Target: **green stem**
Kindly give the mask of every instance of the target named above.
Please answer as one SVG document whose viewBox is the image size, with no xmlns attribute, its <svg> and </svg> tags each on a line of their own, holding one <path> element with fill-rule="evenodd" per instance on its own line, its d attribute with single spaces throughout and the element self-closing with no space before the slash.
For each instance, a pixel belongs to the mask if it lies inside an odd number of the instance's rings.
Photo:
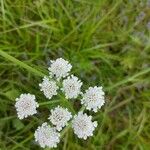
<svg viewBox="0 0 150 150">
<path fill-rule="evenodd" d="M 140 72 L 136 74 L 121 81 L 105 89 L 108 91 L 109 91 L 114 88 L 127 83 L 132 81 L 138 77 L 147 73 L 150 72 L 150 68 L 149 68 L 145 70 L 143 70 Z"/>
<path fill-rule="evenodd" d="M 56 101 L 51 101 L 43 102 L 39 103 L 39 106 L 47 105 L 52 104 L 59 103 L 61 101 L 59 100 L 54 100 Z"/>
<path fill-rule="evenodd" d="M 23 62 L 22 62 L 19 60 L 10 55 L 5 52 L 1 50 L 0 51 L 0 55 L 12 62 L 18 65 L 23 68 L 28 70 L 30 72 L 34 73 L 34 74 L 39 76 L 42 77 L 47 76 L 45 74 L 38 70 L 37 70 L 34 68 L 28 65 Z"/>
</svg>

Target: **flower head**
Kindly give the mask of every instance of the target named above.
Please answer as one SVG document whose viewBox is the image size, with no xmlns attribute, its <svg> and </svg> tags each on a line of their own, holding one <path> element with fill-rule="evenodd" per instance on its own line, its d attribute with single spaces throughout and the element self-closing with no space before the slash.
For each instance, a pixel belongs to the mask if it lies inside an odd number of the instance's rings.
<svg viewBox="0 0 150 150">
<path fill-rule="evenodd" d="M 50 99 L 53 97 L 51 96 L 57 95 L 58 86 L 57 86 L 55 81 L 51 81 L 46 77 L 44 77 L 43 80 L 43 82 L 39 84 L 39 85 L 41 89 L 39 90 L 43 91 L 43 92 L 46 97 L 46 98 Z"/>
<path fill-rule="evenodd" d="M 95 130 L 95 127 L 97 127 L 97 123 L 96 121 L 92 122 L 92 116 L 88 116 L 87 114 L 83 114 L 83 112 L 79 112 L 78 115 L 75 115 L 73 120 L 72 122 L 72 126 L 75 134 L 80 138 L 82 138 L 86 140 L 87 138 L 88 137 L 93 135 L 93 131 Z"/>
<path fill-rule="evenodd" d="M 35 141 L 37 141 L 40 145 L 42 148 L 48 147 L 50 148 L 57 147 L 57 145 L 60 141 L 60 133 L 57 132 L 55 128 L 51 127 L 47 123 L 43 123 L 41 127 L 40 125 L 37 130 L 36 130 L 34 135 L 35 137 Z"/>
<path fill-rule="evenodd" d="M 54 76 L 58 79 L 63 78 L 61 77 L 66 77 L 71 69 L 72 67 L 71 63 L 70 65 L 69 62 L 61 58 L 59 58 L 54 61 L 51 61 L 51 64 L 49 68 L 48 69 L 50 72 L 50 76 Z"/>
<path fill-rule="evenodd" d="M 83 98 L 81 99 L 81 103 L 86 106 L 87 109 L 90 110 L 94 110 L 92 111 L 97 112 L 98 108 L 101 108 L 105 101 L 104 100 L 104 93 L 102 89 L 102 87 L 98 87 L 97 86 L 93 87 L 89 87 L 88 91 L 87 89 L 86 92 L 87 93 L 83 94 Z"/>
<path fill-rule="evenodd" d="M 69 112 L 67 108 L 66 109 L 59 106 L 55 107 L 57 108 L 51 110 L 51 116 L 50 114 L 49 119 L 53 125 L 55 125 L 57 130 L 59 131 L 62 130 L 63 127 L 67 125 L 67 123 L 72 117 L 71 113 Z"/>
<path fill-rule="evenodd" d="M 75 76 L 72 75 L 67 78 L 68 79 L 63 80 L 63 88 L 62 89 L 65 93 L 66 98 L 77 98 L 77 96 L 81 93 L 80 88 L 81 90 L 82 82 Z"/>
<path fill-rule="evenodd" d="M 37 112 L 36 108 L 40 106 L 38 104 L 35 100 L 35 96 L 31 94 L 27 93 L 29 94 L 21 94 L 19 98 L 16 98 L 16 102 L 15 106 L 17 111 L 18 118 L 21 119 L 26 118 L 31 115 L 36 114 Z"/>
</svg>

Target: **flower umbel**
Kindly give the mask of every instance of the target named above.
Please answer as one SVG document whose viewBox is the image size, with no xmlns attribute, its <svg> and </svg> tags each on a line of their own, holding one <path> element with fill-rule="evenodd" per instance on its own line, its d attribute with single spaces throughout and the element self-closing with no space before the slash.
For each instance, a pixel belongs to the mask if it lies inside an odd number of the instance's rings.
<svg viewBox="0 0 150 150">
<path fill-rule="evenodd" d="M 51 64 L 49 68 L 48 69 L 50 72 L 50 76 L 55 76 L 58 80 L 63 77 L 66 77 L 71 69 L 72 67 L 71 63 L 70 65 L 69 62 L 61 58 L 56 59 L 55 61 L 51 61 Z"/>
<path fill-rule="evenodd" d="M 67 123 L 72 117 L 71 113 L 69 112 L 67 108 L 63 108 L 59 106 L 55 107 L 57 108 L 51 110 L 51 116 L 50 114 L 49 119 L 53 125 L 55 125 L 57 130 L 59 131 L 62 130 L 63 127 L 67 125 Z"/>
<path fill-rule="evenodd" d="M 63 80 L 63 88 L 62 89 L 65 93 L 66 98 L 68 99 L 68 98 L 72 99 L 70 98 L 77 98 L 77 96 L 81 93 L 80 88 L 81 90 L 82 82 L 75 76 L 72 75 L 67 78 L 68 79 Z"/>
<path fill-rule="evenodd" d="M 44 77 L 43 80 L 43 82 L 39 84 L 39 85 L 41 89 L 39 90 L 43 91 L 43 92 L 46 97 L 46 98 L 50 99 L 53 97 L 51 96 L 57 95 L 57 90 L 60 88 L 57 86 L 55 81 L 51 81 L 46 77 Z"/>
<path fill-rule="evenodd" d="M 94 110 L 92 111 L 97 112 L 98 108 L 101 108 L 104 104 L 105 103 L 104 98 L 104 90 L 103 92 L 102 87 L 98 87 L 97 86 L 93 87 L 89 87 L 88 91 L 87 89 L 86 92 L 87 93 L 83 94 L 83 98 L 81 99 L 81 103 L 86 106 L 87 109 L 90 110 Z"/>
<path fill-rule="evenodd" d="M 86 137 L 93 136 L 93 132 L 95 129 L 96 126 L 97 128 L 97 123 L 96 121 L 92 122 L 92 116 L 88 116 L 87 114 L 83 114 L 83 112 L 79 112 L 78 115 L 75 115 L 73 120 L 72 122 L 72 126 L 75 134 L 80 138 L 82 138 L 86 140 L 88 138 Z"/>
<path fill-rule="evenodd" d="M 42 148 L 49 147 L 47 148 L 52 148 L 57 147 L 57 145 L 60 141 L 60 133 L 57 132 L 55 128 L 52 127 L 46 123 L 43 123 L 41 127 L 40 125 L 37 130 L 36 130 L 34 135 L 35 137 L 35 141 L 37 141 L 40 145 Z"/>
<path fill-rule="evenodd" d="M 20 119 L 27 118 L 27 117 L 37 113 L 37 112 L 36 108 L 40 106 L 39 105 L 35 100 L 35 96 L 31 94 L 27 93 L 29 94 L 21 94 L 19 98 L 16 98 L 16 102 L 15 106 L 17 111 L 18 118 Z"/>
<path fill-rule="evenodd" d="M 60 141 L 60 132 L 62 129 L 62 136 L 66 128 L 67 124 L 69 129 L 71 126 L 73 130 L 77 137 L 86 140 L 88 137 L 93 136 L 94 131 L 97 126 L 97 121 L 92 121 L 92 116 L 86 114 L 82 108 L 87 108 L 85 109 L 91 110 L 95 112 L 104 105 L 105 101 L 104 96 L 105 94 L 102 87 L 93 86 L 95 87 L 89 87 L 83 94 L 81 91 L 82 84 L 81 80 L 77 77 L 68 73 L 72 70 L 72 65 L 67 61 L 61 58 L 55 59 L 57 60 L 51 61 L 50 67 L 48 68 L 50 77 L 45 76 L 42 81 L 39 85 L 41 91 L 42 91 L 46 98 L 50 99 L 58 93 L 58 89 L 60 88 L 64 94 L 66 99 L 75 99 L 71 103 L 66 105 L 70 107 L 72 108 L 72 113 L 67 110 L 69 109 L 62 107 L 59 105 L 54 108 L 50 110 L 49 120 L 49 124 L 46 122 L 41 125 L 37 129 L 34 134 L 35 140 L 43 148 L 55 148 Z M 36 108 L 43 105 L 43 104 L 47 106 L 55 103 L 55 100 L 53 101 L 41 103 L 38 104 L 34 95 L 30 94 L 21 94 L 19 98 L 16 98 L 16 103 L 15 105 L 19 119 L 22 119 L 34 114 L 37 113 Z M 76 98 L 81 98 L 81 103 L 83 106 L 77 114 L 73 116 L 72 115 L 76 109 L 74 111 L 74 107 L 79 106 L 75 101 Z M 63 97 L 59 94 L 59 100 Z M 72 107 L 70 106 L 70 104 L 74 105 Z M 66 100 L 68 104 L 70 102 Z"/>
</svg>

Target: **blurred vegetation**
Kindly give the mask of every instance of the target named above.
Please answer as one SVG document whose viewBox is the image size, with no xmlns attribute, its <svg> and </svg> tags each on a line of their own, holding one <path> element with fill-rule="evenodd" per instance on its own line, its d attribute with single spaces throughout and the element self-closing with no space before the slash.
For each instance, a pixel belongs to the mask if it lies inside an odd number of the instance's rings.
<svg viewBox="0 0 150 150">
<path fill-rule="evenodd" d="M 19 94 L 28 92 L 36 95 L 38 102 L 43 103 L 48 101 L 39 90 L 38 85 L 41 81 L 43 74 L 47 74 L 47 68 L 51 59 L 55 59 L 61 57 L 70 61 L 73 66 L 72 73 L 78 76 L 84 83 L 83 91 L 89 86 L 98 85 L 102 85 L 106 93 L 106 104 L 98 113 L 94 115 L 94 120 L 97 120 L 99 124 L 94 134 L 94 136 L 85 141 L 77 138 L 70 129 L 65 133 L 57 149 L 64 150 L 150 150 L 150 144 L 150 77 L 150 1 L 148 0 L 54 0 L 1 0 L 0 3 L 0 150 L 36 150 L 41 149 L 34 141 L 33 134 L 38 125 L 47 120 L 49 114 L 49 110 L 59 103 L 50 103 L 42 104 L 38 114 L 21 121 L 17 119 L 16 112 L 14 107 L 15 99 Z M 53 100 L 61 99 L 61 97 L 54 97 Z M 60 105 L 70 105 L 67 103 L 61 103 Z"/>
</svg>

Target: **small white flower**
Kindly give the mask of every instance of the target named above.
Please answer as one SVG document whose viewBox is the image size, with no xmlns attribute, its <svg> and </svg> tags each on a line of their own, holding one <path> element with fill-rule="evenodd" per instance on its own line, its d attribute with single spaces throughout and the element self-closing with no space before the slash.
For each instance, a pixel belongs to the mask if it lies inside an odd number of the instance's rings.
<svg viewBox="0 0 150 150">
<path fill-rule="evenodd" d="M 27 117 L 37 113 L 37 112 L 36 108 L 40 106 L 39 105 L 35 100 L 35 96 L 31 94 L 27 93 L 29 94 L 21 94 L 19 98 L 16 98 L 16 102 L 15 106 L 17 111 L 18 118 L 20 119 L 27 118 Z"/>
<path fill-rule="evenodd" d="M 58 80 L 63 77 L 66 77 L 71 69 L 72 67 L 71 63 L 70 65 L 69 62 L 61 58 L 56 59 L 55 61 L 51 61 L 51 64 L 49 68 L 48 69 L 50 72 L 50 76 L 55 76 Z"/>
<path fill-rule="evenodd" d="M 35 141 L 37 141 L 40 145 L 42 148 L 49 147 L 47 148 L 52 148 L 57 147 L 57 145 L 60 141 L 60 133 L 56 131 L 57 130 L 46 123 L 43 123 L 41 127 L 40 125 L 37 130 L 36 130 L 34 135 L 35 137 Z"/>
<path fill-rule="evenodd" d="M 97 112 L 98 108 L 101 108 L 104 104 L 105 103 L 104 96 L 104 90 L 103 92 L 102 87 L 98 87 L 97 86 L 93 87 L 89 87 L 88 91 L 87 89 L 86 92 L 87 93 L 83 94 L 83 98 L 81 100 L 81 104 L 82 104 L 89 110 L 94 110 L 92 111 Z"/>
<path fill-rule="evenodd" d="M 67 108 L 66 109 L 59 106 L 58 106 L 53 110 L 51 110 L 51 114 L 48 119 L 50 120 L 52 124 L 56 126 L 56 128 L 58 131 L 62 130 L 62 128 L 66 126 L 68 121 L 72 118 L 72 116 L 70 112 L 69 112 Z"/>
<path fill-rule="evenodd" d="M 46 77 L 44 77 L 43 80 L 43 82 L 39 84 L 39 85 L 41 89 L 39 90 L 43 91 L 43 92 L 46 97 L 46 98 L 50 99 L 53 97 L 51 96 L 57 95 L 58 86 L 57 86 L 55 81 L 51 81 Z"/>
<path fill-rule="evenodd" d="M 77 96 L 81 93 L 80 89 L 81 90 L 82 83 L 76 76 L 70 75 L 72 76 L 67 77 L 67 79 L 63 80 L 63 88 L 62 89 L 65 93 L 65 95 L 67 99 L 70 98 L 77 98 Z"/>
<path fill-rule="evenodd" d="M 93 136 L 93 132 L 95 129 L 96 126 L 97 128 L 97 123 L 96 121 L 92 122 L 92 116 L 88 116 L 87 114 L 83 114 L 83 112 L 79 112 L 78 115 L 75 115 L 73 121 L 72 120 L 72 125 L 74 132 L 78 137 L 78 138 L 82 138 L 86 140 L 88 138 L 86 137 Z"/>
</svg>

